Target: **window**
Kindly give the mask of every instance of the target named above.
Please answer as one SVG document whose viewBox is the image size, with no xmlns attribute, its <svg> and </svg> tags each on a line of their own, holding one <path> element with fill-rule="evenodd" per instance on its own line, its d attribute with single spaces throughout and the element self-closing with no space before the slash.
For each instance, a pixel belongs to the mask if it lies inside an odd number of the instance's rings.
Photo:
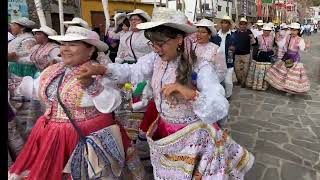
<svg viewBox="0 0 320 180">
<path fill-rule="evenodd" d="M 218 11 L 221 11 L 221 8 L 223 7 L 219 6 L 218 7 Z"/>
<path fill-rule="evenodd" d="M 226 7 L 226 13 L 229 14 L 229 7 Z"/>
</svg>

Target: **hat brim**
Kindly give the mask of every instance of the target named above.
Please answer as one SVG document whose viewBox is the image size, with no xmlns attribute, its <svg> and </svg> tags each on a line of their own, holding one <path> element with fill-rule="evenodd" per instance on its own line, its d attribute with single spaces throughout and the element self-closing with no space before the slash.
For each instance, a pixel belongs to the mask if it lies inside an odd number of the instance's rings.
<svg viewBox="0 0 320 180">
<path fill-rule="evenodd" d="M 54 35 L 44 31 L 40 29 L 33 29 L 32 32 L 41 32 L 47 35 L 48 36 L 54 36 Z"/>
<path fill-rule="evenodd" d="M 93 39 L 88 39 L 87 37 L 78 35 L 72 35 L 68 34 L 70 35 L 66 35 L 62 36 L 60 35 L 54 36 L 50 36 L 47 38 L 60 42 L 66 42 L 77 41 L 81 41 L 85 42 L 94 46 L 98 49 L 99 52 L 104 52 L 108 50 L 108 45 L 103 42 L 99 40 Z"/>
<path fill-rule="evenodd" d="M 182 31 L 186 33 L 192 33 L 196 31 L 196 27 L 185 24 L 180 24 L 167 22 L 163 22 L 159 21 L 160 22 L 147 22 L 138 24 L 137 27 L 139 29 L 144 30 L 156 27 L 161 26 L 161 25 L 171 27 Z"/>
<path fill-rule="evenodd" d="M 74 25 L 78 25 L 82 24 L 77 22 L 71 21 L 67 21 L 63 22 L 64 26 L 68 28 L 70 26 Z"/>
<path fill-rule="evenodd" d="M 140 15 L 148 21 L 146 22 L 150 22 L 151 20 L 151 19 L 147 14 L 140 12 L 131 12 L 133 13 L 128 13 L 127 16 L 129 18 L 133 15 Z"/>
<path fill-rule="evenodd" d="M 264 25 L 264 23 L 255 23 L 259 26 L 260 26 Z"/>
<path fill-rule="evenodd" d="M 11 24 L 14 23 L 18 24 L 27 28 L 34 28 L 35 26 L 35 24 L 31 25 L 30 23 L 30 25 L 24 24 L 15 20 L 11 21 Z"/>
<path fill-rule="evenodd" d="M 272 31 L 272 29 L 262 28 L 262 30 L 268 31 Z"/>
</svg>

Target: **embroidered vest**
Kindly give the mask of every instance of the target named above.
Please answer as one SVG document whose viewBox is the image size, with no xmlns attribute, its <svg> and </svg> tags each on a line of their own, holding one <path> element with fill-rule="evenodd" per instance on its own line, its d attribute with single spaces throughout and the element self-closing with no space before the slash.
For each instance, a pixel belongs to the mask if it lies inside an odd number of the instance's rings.
<svg viewBox="0 0 320 180">
<path fill-rule="evenodd" d="M 50 43 L 48 43 L 44 45 L 37 44 L 33 49 L 30 56 L 30 61 L 34 63 L 38 69 L 42 70 L 46 68 L 48 64 L 50 59 L 48 59 L 50 51 L 54 49 L 59 47 L 57 44 L 48 42 Z"/>
<path fill-rule="evenodd" d="M 77 75 L 79 72 L 79 68 L 75 67 L 72 71 L 65 75 L 64 79 L 59 89 L 60 96 L 63 103 L 70 112 L 75 121 L 82 121 L 90 119 L 95 117 L 100 114 L 101 114 L 94 106 L 90 107 L 81 107 L 81 101 L 85 92 L 81 87 L 80 83 L 77 79 Z M 53 100 L 49 100 L 48 96 L 49 88 L 56 89 L 57 87 L 53 82 L 60 78 L 62 73 L 64 72 L 65 68 L 63 63 L 60 63 L 50 66 L 42 72 L 40 79 L 40 86 L 39 95 L 42 100 L 47 106 L 46 110 L 45 115 L 48 119 L 55 121 L 64 122 L 70 121 L 59 104 L 56 98 Z M 56 97 L 56 93 L 52 96 Z"/>
</svg>

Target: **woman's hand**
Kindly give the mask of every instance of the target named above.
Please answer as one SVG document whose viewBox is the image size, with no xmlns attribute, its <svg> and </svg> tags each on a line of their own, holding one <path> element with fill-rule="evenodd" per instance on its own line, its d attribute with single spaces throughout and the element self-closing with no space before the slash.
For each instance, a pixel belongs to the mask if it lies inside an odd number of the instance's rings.
<svg viewBox="0 0 320 180">
<path fill-rule="evenodd" d="M 162 89 L 163 94 L 167 97 L 172 96 L 181 96 L 186 100 L 190 100 L 194 98 L 195 96 L 195 92 L 194 90 L 182 85 L 178 83 L 172 83 L 174 84 L 169 84 L 164 86 Z"/>
<path fill-rule="evenodd" d="M 98 65 L 92 64 L 88 62 L 84 64 L 80 67 L 80 72 L 78 78 L 83 89 L 87 88 L 92 84 L 94 80 L 93 76 L 96 75 L 100 75 L 105 73 L 105 70 L 104 66 L 100 65 Z"/>
<path fill-rule="evenodd" d="M 78 77 L 78 79 L 91 78 L 93 77 L 91 76 L 98 75 L 104 75 L 106 73 L 107 69 L 106 70 L 105 66 L 98 64 L 92 64 L 88 62 L 84 64 L 80 67 L 80 71 L 81 71 Z"/>
</svg>

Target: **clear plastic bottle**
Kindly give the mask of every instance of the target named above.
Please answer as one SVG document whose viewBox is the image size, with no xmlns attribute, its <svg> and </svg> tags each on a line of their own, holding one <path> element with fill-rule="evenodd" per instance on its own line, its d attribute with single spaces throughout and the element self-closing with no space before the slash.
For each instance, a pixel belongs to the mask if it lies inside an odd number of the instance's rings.
<svg viewBox="0 0 320 180">
<path fill-rule="evenodd" d="M 125 111 L 131 111 L 132 99 L 132 84 L 130 83 L 126 83 L 123 88 L 121 93 L 122 95 L 122 101 L 123 101 L 122 103 L 124 112 Z"/>
</svg>

